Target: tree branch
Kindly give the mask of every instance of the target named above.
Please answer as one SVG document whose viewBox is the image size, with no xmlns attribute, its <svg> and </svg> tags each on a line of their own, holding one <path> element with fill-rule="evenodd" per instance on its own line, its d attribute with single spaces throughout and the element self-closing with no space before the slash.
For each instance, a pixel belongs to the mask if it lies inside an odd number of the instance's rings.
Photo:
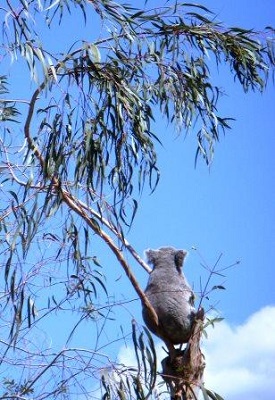
<svg viewBox="0 0 275 400">
<path fill-rule="evenodd" d="M 132 285 L 140 298 L 142 303 L 148 310 L 154 323 L 158 326 L 158 319 L 157 314 L 139 285 L 135 277 L 123 256 L 122 252 L 115 244 L 112 239 L 107 233 L 100 229 L 99 225 L 95 222 L 93 218 L 89 217 L 80 203 L 67 191 L 62 188 L 61 181 L 54 175 L 52 179 L 53 188 L 61 194 L 62 200 L 66 203 L 68 207 L 79 215 L 97 235 L 101 237 L 114 254 L 128 277 Z M 30 128 L 36 102 L 40 93 L 45 87 L 46 83 L 44 81 L 35 91 L 30 101 L 29 110 L 24 128 L 25 136 L 29 147 L 33 152 L 34 155 L 38 160 L 43 171 L 45 168 L 45 161 L 39 149 L 33 142 L 30 132 Z M 104 224 L 117 236 L 131 253 L 136 260 L 144 267 L 145 265 L 129 243 L 123 239 L 121 234 L 115 230 L 105 219 Z M 93 212 L 89 209 L 94 215 L 102 221 L 101 217 L 98 213 Z M 146 268 L 147 272 L 149 272 L 147 266 Z"/>
<path fill-rule="evenodd" d="M 140 287 L 135 277 L 123 256 L 122 252 L 115 244 L 111 238 L 107 233 L 100 229 L 98 225 L 93 219 L 89 217 L 75 198 L 73 198 L 69 192 L 65 191 L 61 188 L 59 188 L 60 192 L 62 195 L 62 200 L 66 203 L 69 208 L 77 213 L 88 225 L 97 235 L 99 235 L 108 246 L 114 254 L 123 268 L 131 283 L 140 298 L 142 303 L 148 310 L 156 326 L 158 326 L 158 318 L 156 313 L 154 309 L 150 303 L 147 297 Z M 54 178 L 55 181 L 55 185 L 60 185 L 56 178 Z"/>
</svg>

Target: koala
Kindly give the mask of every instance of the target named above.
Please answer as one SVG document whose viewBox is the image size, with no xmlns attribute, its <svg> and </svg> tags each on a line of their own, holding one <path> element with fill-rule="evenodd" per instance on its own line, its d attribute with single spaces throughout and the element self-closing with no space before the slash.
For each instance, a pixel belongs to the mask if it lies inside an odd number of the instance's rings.
<svg viewBox="0 0 275 400">
<path fill-rule="evenodd" d="M 183 262 L 187 254 L 185 250 L 178 250 L 172 247 L 163 247 L 157 250 L 150 249 L 145 252 L 148 262 L 153 266 L 153 270 L 150 275 L 145 293 L 156 313 L 159 321 L 158 327 L 151 319 L 146 307 L 144 305 L 142 312 L 144 321 L 149 330 L 164 340 L 166 344 L 180 344 L 187 343 L 191 334 L 192 326 L 195 315 L 194 302 L 194 294 L 189 285 L 182 271 Z"/>
</svg>

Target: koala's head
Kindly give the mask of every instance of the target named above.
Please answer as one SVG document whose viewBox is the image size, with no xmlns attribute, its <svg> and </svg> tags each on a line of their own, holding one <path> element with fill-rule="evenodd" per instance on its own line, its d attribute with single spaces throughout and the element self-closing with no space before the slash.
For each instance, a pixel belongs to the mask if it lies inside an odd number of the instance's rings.
<svg viewBox="0 0 275 400">
<path fill-rule="evenodd" d="M 172 247 L 163 247 L 156 250 L 152 250 L 150 249 L 145 252 L 148 261 L 155 269 L 160 268 L 165 269 L 163 268 L 170 269 L 175 267 L 179 273 L 181 273 L 181 269 L 183 265 L 184 260 L 188 252 L 184 250 L 178 250 Z"/>
</svg>

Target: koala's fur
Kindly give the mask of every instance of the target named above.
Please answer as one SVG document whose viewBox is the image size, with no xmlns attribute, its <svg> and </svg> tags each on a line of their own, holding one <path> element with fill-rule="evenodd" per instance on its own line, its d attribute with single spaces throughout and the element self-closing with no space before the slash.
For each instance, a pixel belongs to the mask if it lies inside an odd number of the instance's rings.
<svg viewBox="0 0 275 400">
<path fill-rule="evenodd" d="M 195 313 L 194 305 L 194 295 L 182 271 L 183 262 L 187 252 L 183 250 L 177 250 L 171 247 L 163 247 L 157 250 L 147 250 L 146 253 L 148 261 L 153 266 L 153 270 L 150 275 L 145 293 L 156 313 L 160 322 L 157 327 L 152 320 L 145 306 L 142 311 L 144 322 L 153 333 L 160 337 L 167 343 L 178 344 L 187 343 L 190 337 Z"/>
</svg>

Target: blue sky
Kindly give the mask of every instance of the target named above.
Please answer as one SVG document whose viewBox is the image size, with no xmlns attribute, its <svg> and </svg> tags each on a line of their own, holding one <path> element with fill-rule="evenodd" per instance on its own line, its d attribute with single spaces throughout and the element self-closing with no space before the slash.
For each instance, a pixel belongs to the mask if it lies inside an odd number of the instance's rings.
<svg viewBox="0 0 275 400">
<path fill-rule="evenodd" d="M 168 244 L 189 249 L 196 246 L 211 266 L 215 262 L 220 253 L 224 254 L 220 265 L 229 265 L 238 260 L 242 261 L 239 265 L 227 271 L 225 284 L 227 291 L 219 294 L 221 311 L 230 322 L 239 323 L 263 306 L 275 303 L 275 294 L 273 290 L 275 245 L 275 195 L 274 190 L 275 174 L 273 150 L 275 145 L 274 87 L 270 84 L 264 94 L 254 93 L 245 94 L 238 83 L 234 82 L 231 75 L 222 70 L 218 77 L 219 83 L 225 89 L 226 95 L 220 100 L 220 115 L 231 116 L 237 119 L 232 122 L 232 130 L 227 132 L 216 147 L 214 162 L 209 170 L 202 162 L 194 169 L 195 144 L 191 136 L 177 136 L 173 129 L 160 123 L 158 129 L 163 141 L 163 148 L 159 149 L 161 180 L 156 192 L 150 197 L 143 196 L 138 216 L 130 236 L 131 240 L 141 250 Z M 260 1 L 240 1 L 234 6 L 234 2 L 219 2 L 218 8 L 216 2 L 206 1 L 202 3 L 218 13 L 218 18 L 228 25 L 259 29 L 264 26 L 274 24 L 275 6 L 272 1 L 265 2 L 265 7 L 260 7 Z M 191 251 L 186 263 L 186 272 L 191 282 L 196 282 L 201 271 L 199 265 L 200 260 L 196 252 Z"/>
<path fill-rule="evenodd" d="M 149 196 L 145 192 L 140 201 L 139 210 L 132 229 L 127 238 L 141 255 L 148 248 L 156 248 L 166 245 L 187 249 L 189 253 L 184 270 L 191 285 L 198 291 L 200 281 L 205 282 L 207 275 L 200 265 L 203 256 L 209 266 L 214 265 L 220 254 L 224 254 L 219 264 L 222 268 L 240 261 L 237 265 L 225 271 L 225 277 L 213 280 L 213 284 L 222 283 L 227 290 L 214 293 L 206 307 L 213 304 L 225 321 L 216 327 L 209 339 L 204 345 L 209 365 L 208 380 L 220 394 L 227 394 L 227 400 L 240 400 L 243 395 L 251 400 L 261 400 L 261 390 L 266 387 L 267 377 L 274 368 L 275 342 L 269 339 L 275 332 L 274 320 L 275 296 L 274 288 L 275 230 L 275 197 L 274 186 L 275 178 L 274 157 L 275 137 L 274 88 L 270 82 L 264 94 L 243 92 L 240 86 L 225 69 L 221 67 L 220 74 L 212 72 L 219 85 L 225 89 L 226 95 L 221 99 L 219 109 L 221 115 L 236 118 L 231 128 L 216 146 L 214 161 L 210 169 L 201 161 L 194 167 L 196 145 L 192 135 L 179 135 L 159 117 L 156 123 L 156 129 L 164 146 L 158 146 L 159 165 L 161 173 L 161 180 L 155 192 Z M 115 338 L 120 328 L 127 333 L 132 317 L 142 324 L 140 303 L 135 293 L 117 262 L 103 247 L 100 259 L 111 286 L 111 295 L 114 301 L 126 303 L 116 308 L 116 321 L 109 321 L 107 333 L 101 337 L 102 345 Z M 259 0 L 229 1 L 199 1 L 217 14 L 218 19 L 231 26 L 260 29 L 266 26 L 275 24 L 275 3 L 271 0 L 263 2 Z M 44 328 L 45 342 L 49 343 L 48 337 L 52 337 L 53 346 L 63 346 L 63 338 L 56 329 L 61 320 L 43 324 L 40 333 Z M 90 325 L 86 324 L 83 329 L 78 331 L 70 343 L 76 346 L 89 343 Z M 21 85 L 21 72 L 19 69 L 12 88 L 12 92 L 25 96 L 29 88 Z M 126 364 L 124 344 L 120 341 L 107 348 L 114 357 L 117 353 Z M 232 389 L 224 384 L 228 371 L 246 371 L 238 385 L 232 372 Z M 219 354 L 225 354 L 227 348 L 231 351 L 233 345 L 240 358 L 233 361 L 228 357 L 219 366 Z M 148 276 L 138 265 L 132 265 L 142 287 L 145 287 Z M 64 314 L 61 332 L 69 332 L 72 317 Z M 70 28 L 59 37 L 68 41 L 79 33 Z M 253 397 L 249 390 L 251 383 L 258 376 L 259 381 Z M 266 343 L 267 348 L 254 351 L 260 337 Z M 252 367 L 260 360 L 264 365 L 262 375 Z M 266 393 L 265 400 L 274 399 L 274 389 Z M 158 1 L 148 1 L 149 5 L 165 3 Z M 246 352 L 242 346 L 247 335 Z M 97 37 L 97 33 L 91 29 L 91 36 Z M 46 40 L 55 40 L 54 36 L 49 35 Z M 247 385 L 247 391 L 243 392 L 244 381 Z M 250 359 L 252 352 L 257 359 Z M 259 326 L 266 327 L 263 333 Z M 216 378 L 218 370 L 221 378 Z"/>
<path fill-rule="evenodd" d="M 245 94 L 229 74 L 222 70 L 217 80 L 227 93 L 220 101 L 220 114 L 236 118 L 231 129 L 216 147 L 214 162 L 209 170 L 202 162 L 194 169 L 195 144 L 191 136 L 179 136 L 160 121 L 158 128 L 163 140 L 163 147 L 159 150 L 161 181 L 155 193 L 149 197 L 143 197 L 135 225 L 129 236 L 140 252 L 149 247 L 157 248 L 163 245 L 169 245 L 190 250 L 185 266 L 185 272 L 191 284 L 198 288 L 199 277 L 203 274 L 198 253 L 191 248 L 196 247 L 210 265 L 214 264 L 220 253 L 224 253 L 220 265 L 225 267 L 240 259 L 240 264 L 226 271 L 226 277 L 222 281 L 227 290 L 217 292 L 211 301 L 226 320 L 209 333 L 209 340 L 204 343 L 207 364 L 206 381 L 209 385 L 228 400 L 253 399 L 273 399 L 275 394 L 269 379 L 274 375 L 275 341 L 270 338 L 275 336 L 274 314 L 275 300 L 274 282 L 275 276 L 274 262 L 275 256 L 275 167 L 274 162 L 275 124 L 274 88 L 270 83 L 264 94 L 254 93 Z M 275 23 L 275 2 L 244 1 L 203 1 L 204 5 L 217 12 L 219 19 L 228 25 L 259 29 Z M 259 345 L 259 341 L 267 344 L 265 350 Z M 230 353 L 235 355 L 235 361 L 229 360 Z M 146 278 L 142 272 L 141 280 L 145 282 Z"/>
</svg>

